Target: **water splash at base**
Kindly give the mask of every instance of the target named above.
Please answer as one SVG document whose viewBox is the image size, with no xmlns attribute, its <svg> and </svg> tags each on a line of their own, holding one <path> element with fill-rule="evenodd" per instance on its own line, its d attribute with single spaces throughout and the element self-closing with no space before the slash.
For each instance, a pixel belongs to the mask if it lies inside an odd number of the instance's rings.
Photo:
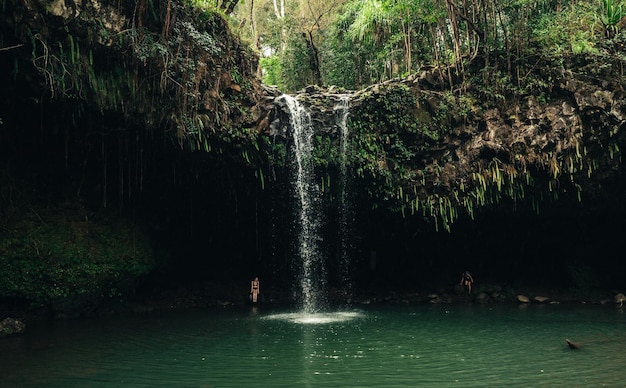
<svg viewBox="0 0 626 388">
<path fill-rule="evenodd" d="M 363 312 L 353 311 L 347 312 L 335 312 L 313 313 L 300 312 L 290 313 L 275 314 L 264 317 L 264 319 L 273 320 L 280 320 L 298 324 L 308 324 L 312 325 L 321 324 L 337 323 L 344 322 L 364 317 Z"/>
</svg>

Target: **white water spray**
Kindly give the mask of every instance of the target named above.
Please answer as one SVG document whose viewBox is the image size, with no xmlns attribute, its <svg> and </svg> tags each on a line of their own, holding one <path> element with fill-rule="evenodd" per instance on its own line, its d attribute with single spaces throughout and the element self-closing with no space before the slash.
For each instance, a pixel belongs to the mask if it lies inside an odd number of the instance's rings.
<svg viewBox="0 0 626 388">
<path fill-rule="evenodd" d="M 299 203 L 298 216 L 298 225 L 299 231 L 297 253 L 301 259 L 301 267 L 300 282 L 302 295 L 301 308 L 306 313 L 312 313 L 318 311 L 323 302 L 322 298 L 325 293 L 325 281 L 326 275 L 323 259 L 320 254 L 318 244 L 320 236 L 319 230 L 320 224 L 319 208 L 317 204 L 320 200 L 319 188 L 315 182 L 312 159 L 313 151 L 313 130 L 309 113 L 293 96 L 284 95 L 279 98 L 284 100 L 289 110 L 294 144 L 295 161 L 293 174 L 296 197 Z"/>
<path fill-rule="evenodd" d="M 352 210 L 351 202 L 348 197 L 348 192 L 349 178 L 347 170 L 347 164 L 349 133 L 347 122 L 349 111 L 350 95 L 342 95 L 334 108 L 336 113 L 336 118 L 340 133 L 340 154 L 339 177 L 339 236 L 338 259 L 339 279 L 345 288 L 343 290 L 345 294 L 351 294 L 351 286 L 349 270 L 350 241 Z"/>
<path fill-rule="evenodd" d="M 326 305 L 326 280 L 327 276 L 324 259 L 320 251 L 321 201 L 321 191 L 315 179 L 313 158 L 314 148 L 313 141 L 314 129 L 309 111 L 292 96 L 283 95 L 277 99 L 283 102 L 289 112 L 289 122 L 293 139 L 293 154 L 292 175 L 295 199 L 298 205 L 297 218 L 298 243 L 296 252 L 301 260 L 296 264 L 301 265 L 299 277 L 301 296 L 301 309 L 304 314 L 316 313 Z M 347 165 L 348 132 L 347 123 L 349 108 L 349 96 L 343 94 L 334 107 L 335 122 L 339 128 L 340 139 L 339 182 L 339 234 L 338 259 L 339 279 L 346 289 L 343 291 L 350 292 L 348 243 L 350 206 L 346 195 L 348 182 Z"/>
</svg>

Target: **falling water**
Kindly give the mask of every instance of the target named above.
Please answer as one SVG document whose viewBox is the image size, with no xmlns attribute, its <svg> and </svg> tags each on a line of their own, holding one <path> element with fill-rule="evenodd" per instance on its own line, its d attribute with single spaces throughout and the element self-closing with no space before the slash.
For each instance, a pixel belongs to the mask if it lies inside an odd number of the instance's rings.
<svg viewBox="0 0 626 388">
<path fill-rule="evenodd" d="M 339 279 L 343 285 L 343 290 L 345 294 L 351 294 L 351 286 L 349 269 L 350 241 L 350 219 L 352 216 L 352 209 L 351 202 L 348 197 L 348 184 L 347 161 L 349 132 L 347 124 L 347 118 L 349 113 L 350 95 L 342 95 L 335 106 L 336 118 L 340 133 L 340 155 L 339 178 L 339 236 L 338 259 Z"/>
<path fill-rule="evenodd" d="M 314 129 L 309 111 L 292 96 L 284 95 L 278 98 L 284 102 L 289 112 L 289 122 L 293 139 L 293 165 L 292 175 L 296 201 L 298 205 L 297 214 L 298 243 L 296 253 L 301 260 L 298 264 L 301 299 L 301 308 L 304 313 L 313 313 L 318 311 L 325 305 L 326 287 L 326 274 L 325 261 L 320 251 L 321 205 L 321 191 L 316 182 L 312 157 L 314 149 L 313 141 Z M 349 243 L 351 208 L 347 193 L 348 180 L 347 165 L 348 134 L 347 121 L 350 100 L 348 95 L 341 95 L 334 107 L 335 119 L 340 138 L 339 183 L 338 203 L 339 223 L 338 248 L 338 279 L 345 295 L 350 293 L 349 260 Z"/>
<path fill-rule="evenodd" d="M 306 313 L 317 312 L 322 304 L 325 293 L 325 280 L 326 276 L 323 258 L 320 254 L 318 245 L 320 236 L 319 230 L 320 226 L 319 212 L 320 190 L 315 182 L 312 159 L 313 149 L 313 130 L 309 113 L 293 96 L 284 95 L 278 98 L 283 99 L 289 109 L 295 156 L 293 174 L 296 198 L 299 203 L 298 216 L 298 225 L 299 231 L 297 253 L 301 259 L 302 266 L 300 275 L 301 297 L 301 308 Z"/>
</svg>

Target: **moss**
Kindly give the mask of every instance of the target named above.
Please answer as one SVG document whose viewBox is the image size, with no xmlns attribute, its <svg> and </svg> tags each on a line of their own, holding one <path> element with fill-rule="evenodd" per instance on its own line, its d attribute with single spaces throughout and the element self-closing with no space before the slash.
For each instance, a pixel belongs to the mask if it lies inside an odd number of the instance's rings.
<svg viewBox="0 0 626 388">
<path fill-rule="evenodd" d="M 136 9 L 132 5 L 106 6 L 97 11 L 84 4 L 76 17 L 57 11 L 50 13 L 38 9 L 12 5 L 29 23 L 0 30 L 0 39 L 17 39 L 30 46 L 28 50 L 20 50 L 22 67 L 32 64 L 42 78 L 34 81 L 38 89 L 43 82 L 52 99 L 71 100 L 74 110 L 95 111 L 104 115 L 118 114 L 130 123 L 152 129 L 156 124 L 173 135 L 175 142 L 193 149 L 210 149 L 204 146 L 206 138 L 223 136 L 224 131 L 236 132 L 251 126 L 256 120 L 250 109 L 256 104 L 259 81 L 255 76 L 257 56 L 232 33 L 224 16 L 215 9 L 199 9 L 181 0 L 161 4 L 151 1 Z M 226 137 L 250 138 L 244 134 L 230 135 Z M 170 18 L 163 15 L 177 15 Z"/>
<path fill-rule="evenodd" d="M 92 304 L 105 299 L 122 297 L 133 288 L 138 278 L 148 273 L 154 266 L 152 248 L 147 234 L 136 225 L 122 219 L 106 218 L 93 222 L 78 211 L 58 208 L 40 213 L 33 212 L 0 236 L 0 271 L 3 275 L 0 279 L 0 297 L 28 300 L 35 307 L 44 307 L 60 301 L 69 306 L 73 304 L 72 300 L 81 300 L 86 296 Z M 54 214 L 64 214 L 60 218 Z"/>
</svg>

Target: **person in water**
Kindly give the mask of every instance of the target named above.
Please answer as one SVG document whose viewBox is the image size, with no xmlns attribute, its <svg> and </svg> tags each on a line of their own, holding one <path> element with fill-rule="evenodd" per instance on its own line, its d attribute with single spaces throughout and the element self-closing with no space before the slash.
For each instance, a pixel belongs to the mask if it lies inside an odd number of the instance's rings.
<svg viewBox="0 0 626 388">
<path fill-rule="evenodd" d="M 472 290 L 472 285 L 474 281 L 472 275 L 468 272 L 470 271 L 465 271 L 462 275 L 461 282 L 460 280 L 460 285 L 461 285 L 468 290 L 468 294 L 470 294 Z"/>
<path fill-rule="evenodd" d="M 251 283 L 251 292 L 250 290 L 251 295 L 251 299 L 252 303 L 257 303 L 258 297 L 260 290 L 260 284 L 259 279 L 260 278 L 256 277 L 255 278 Z"/>
</svg>

